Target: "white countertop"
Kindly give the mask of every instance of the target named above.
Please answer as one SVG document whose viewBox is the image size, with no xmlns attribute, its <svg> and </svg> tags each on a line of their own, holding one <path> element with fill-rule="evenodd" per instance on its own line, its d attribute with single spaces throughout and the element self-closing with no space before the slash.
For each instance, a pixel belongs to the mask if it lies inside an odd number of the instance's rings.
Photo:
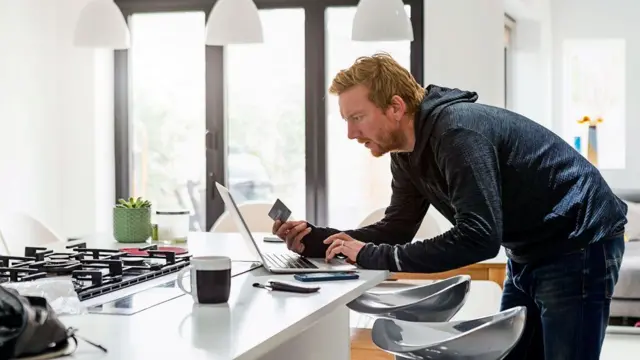
<svg viewBox="0 0 640 360">
<path fill-rule="evenodd" d="M 250 253 L 238 233 L 216 233 L 214 236 L 230 240 L 224 243 L 230 246 L 222 249 L 220 251 L 227 254 L 247 257 Z M 150 244 L 123 244 L 114 242 L 110 234 L 103 234 L 93 237 L 87 237 L 70 243 L 82 242 L 86 242 L 94 244 L 101 244 L 113 247 L 129 247 L 142 246 Z M 288 251 L 283 243 L 266 243 L 261 240 L 266 236 L 273 237 L 271 233 L 254 233 L 255 238 L 259 241 L 260 247 L 268 251 Z M 211 236 L 211 233 L 204 233 L 190 233 L 190 239 L 194 239 L 190 243 L 189 247 L 190 251 L 199 251 L 206 242 L 207 236 Z M 495 264 L 506 264 L 507 258 L 504 247 L 501 246 L 498 254 L 493 258 L 481 261 L 480 263 Z M 178 246 L 187 245 L 178 243 L 166 246 Z M 164 244 L 158 243 L 160 247 Z M 253 257 L 246 260 L 253 260 Z"/>
<path fill-rule="evenodd" d="M 342 307 L 348 302 L 382 281 L 389 275 L 386 271 L 360 270 L 360 279 L 356 280 L 317 283 L 321 288 L 319 292 L 311 294 L 299 294 L 269 291 L 253 287 L 253 282 L 262 282 L 271 278 L 293 280 L 291 275 L 270 275 L 263 267 L 233 278 L 230 299 L 227 305 L 194 305 L 191 296 L 185 295 L 130 316 L 94 314 L 60 316 L 65 324 L 79 329 L 79 335 L 106 348 L 106 353 L 82 341 L 72 358 L 85 360 L 92 359 L 227 359 L 255 359 L 290 339 L 338 307 Z M 189 252 L 193 255 L 226 255 L 235 260 L 254 260 L 238 234 L 191 233 L 188 244 Z M 126 247 L 139 246 L 142 244 L 120 244 L 103 239 L 86 240 L 89 247 Z M 263 243 L 259 246 L 274 250 L 287 251 L 283 244 Z M 173 274 L 142 285 L 147 286 L 176 278 Z"/>
</svg>

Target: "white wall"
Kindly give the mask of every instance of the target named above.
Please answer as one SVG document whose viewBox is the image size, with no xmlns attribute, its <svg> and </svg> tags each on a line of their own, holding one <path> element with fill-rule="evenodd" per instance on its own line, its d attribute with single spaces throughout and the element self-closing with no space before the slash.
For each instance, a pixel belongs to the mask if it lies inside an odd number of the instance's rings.
<svg viewBox="0 0 640 360">
<path fill-rule="evenodd" d="M 38 218 L 63 237 L 73 237 L 108 230 L 109 215 L 114 196 L 113 183 L 113 108 L 112 53 L 73 48 L 71 42 L 74 23 L 85 0 L 0 0 L 0 211 L 24 211 Z"/>
<path fill-rule="evenodd" d="M 475 91 L 479 94 L 479 102 L 502 107 L 504 100 L 504 63 L 503 59 L 504 39 L 504 0 L 425 0 L 424 37 L 424 55 L 425 59 L 424 76 L 424 83 Z M 447 230 L 453 225 L 434 209 L 430 207 L 429 214 L 434 216 L 443 230 Z"/>
<path fill-rule="evenodd" d="M 504 38 L 504 0 L 425 0 L 425 13 L 424 24 L 425 28 L 424 45 L 425 69 L 425 84 L 435 84 L 479 92 L 479 102 L 499 106 L 504 103 L 504 64 L 503 60 Z"/>
<path fill-rule="evenodd" d="M 511 62 L 509 72 L 510 82 L 509 87 L 510 109 L 520 113 L 550 128 L 552 127 L 552 101 L 551 68 L 552 36 L 551 29 L 550 0 L 425 0 L 425 83 L 438 83 L 478 91 L 481 102 L 502 106 L 504 97 L 504 61 L 503 57 L 505 12 L 517 21 L 512 34 Z"/>
<path fill-rule="evenodd" d="M 516 20 L 513 36 L 511 53 L 510 86 L 511 109 L 553 130 L 552 102 L 553 98 L 551 75 L 552 71 L 552 33 L 550 7 L 550 0 L 505 0 L 505 11 Z"/>
<path fill-rule="evenodd" d="M 563 102 L 562 93 L 563 63 L 562 44 L 564 40 L 570 38 L 574 39 L 579 38 L 587 39 L 600 38 L 624 38 L 626 42 L 626 142 L 626 168 L 622 170 L 601 170 L 610 187 L 621 189 L 640 189 L 640 183 L 636 182 L 640 174 L 640 161 L 635 155 L 640 153 L 640 143 L 635 136 L 640 133 L 640 102 L 634 101 L 640 97 L 640 89 L 636 86 L 640 78 L 640 67 L 636 66 L 640 61 L 640 24 L 637 20 L 640 9 L 640 2 L 636 0 L 552 0 L 551 5 L 551 14 L 553 34 L 553 86 L 554 100 L 553 104 L 554 128 L 557 132 L 562 130 Z"/>
</svg>

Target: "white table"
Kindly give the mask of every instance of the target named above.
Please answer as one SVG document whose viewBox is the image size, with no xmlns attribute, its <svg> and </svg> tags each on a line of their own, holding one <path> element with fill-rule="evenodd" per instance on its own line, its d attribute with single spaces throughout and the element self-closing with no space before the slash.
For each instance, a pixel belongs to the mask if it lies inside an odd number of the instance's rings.
<svg viewBox="0 0 640 360">
<path fill-rule="evenodd" d="M 109 353 L 103 353 L 98 349 L 81 341 L 80 346 L 71 358 L 84 360 L 103 359 L 150 359 L 159 360 L 192 359 L 261 359 L 265 360 L 288 359 L 339 359 L 346 360 L 350 358 L 349 309 L 344 305 L 387 278 L 389 272 L 360 270 L 360 279 L 356 280 L 318 283 L 322 290 L 313 294 L 298 294 L 270 291 L 253 287 L 253 283 L 273 278 L 293 280 L 289 275 L 272 275 L 262 268 L 232 278 L 230 301 L 224 306 L 195 306 L 190 296 L 186 295 L 129 316 L 93 314 L 60 317 L 66 325 L 78 328 L 80 335 L 107 348 Z M 193 255 L 226 255 L 235 260 L 255 260 L 238 234 L 191 233 L 188 242 L 189 252 Z M 86 241 L 89 247 L 131 247 L 133 244 L 120 244 L 101 238 Z M 286 252 L 284 245 L 260 243 L 260 247 Z M 176 275 L 161 278 L 163 283 Z"/>
</svg>

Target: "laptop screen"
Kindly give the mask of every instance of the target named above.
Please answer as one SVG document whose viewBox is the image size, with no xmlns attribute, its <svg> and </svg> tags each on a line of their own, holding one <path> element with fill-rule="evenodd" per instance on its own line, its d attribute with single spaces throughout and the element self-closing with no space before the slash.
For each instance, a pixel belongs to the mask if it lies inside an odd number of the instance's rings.
<svg viewBox="0 0 640 360">
<path fill-rule="evenodd" d="M 224 202 L 227 209 L 234 220 L 248 249 L 254 254 L 252 255 L 259 257 L 264 266 L 266 262 L 261 252 L 241 214 L 232 196 L 226 187 L 216 182 L 216 186 Z"/>
</svg>

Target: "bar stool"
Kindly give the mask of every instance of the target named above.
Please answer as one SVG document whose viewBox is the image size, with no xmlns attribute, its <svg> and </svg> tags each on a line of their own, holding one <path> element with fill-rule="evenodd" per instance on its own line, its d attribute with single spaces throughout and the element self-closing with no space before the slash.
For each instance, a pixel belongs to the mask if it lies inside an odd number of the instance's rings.
<svg viewBox="0 0 640 360">
<path fill-rule="evenodd" d="M 407 321 L 418 322 L 442 322 L 450 320 L 460 309 L 466 301 L 470 286 L 471 277 L 467 275 L 459 275 L 447 279 L 424 285 L 418 285 L 398 290 L 383 292 L 369 291 L 347 304 L 350 310 L 377 318 L 390 318 Z"/>
<path fill-rule="evenodd" d="M 381 349 L 394 355 L 396 359 L 426 359 L 443 360 L 448 359 L 485 360 L 494 360 L 503 359 L 513 348 L 519 340 L 524 329 L 526 317 L 526 307 L 515 307 L 486 317 L 470 320 L 434 323 L 418 323 L 386 318 L 380 318 L 375 320 L 372 330 L 372 342 Z"/>
</svg>

